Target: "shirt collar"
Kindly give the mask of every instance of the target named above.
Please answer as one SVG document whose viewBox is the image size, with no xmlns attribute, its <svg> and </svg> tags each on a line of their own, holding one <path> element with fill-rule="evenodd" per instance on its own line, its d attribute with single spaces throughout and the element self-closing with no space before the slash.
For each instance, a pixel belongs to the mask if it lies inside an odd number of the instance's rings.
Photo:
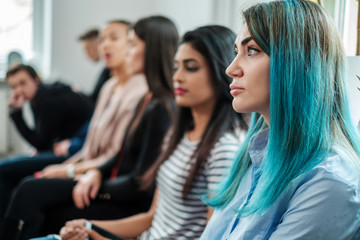
<svg viewBox="0 0 360 240">
<path fill-rule="evenodd" d="M 264 158 L 268 141 L 269 130 L 268 128 L 266 129 L 261 131 L 257 133 L 251 138 L 249 146 L 249 153 L 253 166 L 259 166 L 262 162 Z"/>
</svg>

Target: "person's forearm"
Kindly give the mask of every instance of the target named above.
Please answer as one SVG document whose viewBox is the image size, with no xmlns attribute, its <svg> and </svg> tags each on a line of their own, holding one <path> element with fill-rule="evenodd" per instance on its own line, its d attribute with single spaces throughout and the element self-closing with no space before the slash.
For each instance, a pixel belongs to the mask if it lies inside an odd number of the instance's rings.
<svg viewBox="0 0 360 240">
<path fill-rule="evenodd" d="M 81 150 L 72 156 L 73 157 L 68 158 L 65 162 L 64 160 L 64 164 L 73 164 L 81 160 L 81 159 L 84 155 L 83 151 Z"/>
<path fill-rule="evenodd" d="M 22 137 L 24 137 L 30 144 L 36 148 L 37 148 L 41 147 L 38 142 L 38 137 L 33 130 L 31 130 L 24 120 L 23 117 L 21 109 L 20 111 L 16 111 L 10 114 L 11 118 L 13 121 L 15 125 L 17 130 L 18 130 Z"/>
<path fill-rule="evenodd" d="M 153 219 L 153 215 L 150 211 L 146 213 L 142 213 L 126 218 L 117 220 L 101 221 L 92 220 L 91 222 L 96 225 L 120 237 L 125 238 L 135 238 L 139 236 L 139 235 L 151 227 L 152 219 Z"/>
<path fill-rule="evenodd" d="M 81 174 L 85 173 L 89 170 L 97 168 L 106 162 L 106 161 L 110 159 L 106 156 L 100 156 L 100 157 L 93 159 L 87 159 L 83 161 L 79 162 L 75 164 L 75 173 L 77 174 Z"/>
</svg>

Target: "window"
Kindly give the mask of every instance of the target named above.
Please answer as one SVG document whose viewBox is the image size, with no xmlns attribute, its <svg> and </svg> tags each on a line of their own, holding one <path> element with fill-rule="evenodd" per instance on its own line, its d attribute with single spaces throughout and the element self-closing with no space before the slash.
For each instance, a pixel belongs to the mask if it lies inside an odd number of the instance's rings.
<svg viewBox="0 0 360 240">
<path fill-rule="evenodd" d="M 16 52 L 20 54 L 24 60 L 31 58 L 32 53 L 33 39 L 33 26 L 32 22 L 33 16 L 33 0 L 0 0 L 0 69 L 0 79 L 3 79 L 8 66 L 8 57 L 11 52 Z M 13 59 L 18 58 L 19 55 L 15 53 L 11 55 Z"/>
<path fill-rule="evenodd" d="M 344 43 L 345 51 L 347 56 L 354 56 L 356 52 L 357 40 L 357 23 L 359 8 L 359 0 L 320 0 L 320 4 L 325 7 L 330 14 L 333 18 L 337 26 Z"/>
</svg>

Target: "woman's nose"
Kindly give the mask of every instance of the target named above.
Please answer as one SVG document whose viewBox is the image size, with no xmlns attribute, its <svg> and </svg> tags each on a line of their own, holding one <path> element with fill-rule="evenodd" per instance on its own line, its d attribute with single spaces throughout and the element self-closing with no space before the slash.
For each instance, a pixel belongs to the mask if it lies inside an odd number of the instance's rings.
<svg viewBox="0 0 360 240">
<path fill-rule="evenodd" d="M 227 68 L 226 70 L 226 74 L 232 78 L 239 77 L 243 76 L 244 73 L 241 65 L 240 60 L 238 57 L 235 57 L 235 58 L 232 62 Z"/>
</svg>

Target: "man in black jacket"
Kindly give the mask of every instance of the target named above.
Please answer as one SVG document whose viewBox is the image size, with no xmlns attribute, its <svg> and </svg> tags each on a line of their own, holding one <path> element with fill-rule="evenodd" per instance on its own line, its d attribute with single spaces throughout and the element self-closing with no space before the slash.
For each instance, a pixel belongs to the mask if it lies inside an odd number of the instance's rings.
<svg viewBox="0 0 360 240">
<path fill-rule="evenodd" d="M 72 137 L 75 133 L 90 116 L 92 111 L 90 102 L 83 96 L 72 91 L 70 87 L 60 83 L 46 85 L 41 83 L 39 77 L 31 66 L 25 65 L 18 65 L 9 70 L 6 75 L 7 82 L 13 90 L 9 99 L 10 115 L 21 135 L 33 146 L 39 151 L 51 150 L 54 142 L 66 138 Z M 35 126 L 32 130 L 24 121 L 22 113 L 22 107 L 25 101 L 29 100 L 34 117 Z"/>
<path fill-rule="evenodd" d="M 35 70 L 30 66 L 21 64 L 9 69 L 6 75 L 7 82 L 12 89 L 11 95 L 9 100 L 10 116 L 21 135 L 37 150 L 37 154 L 33 156 L 15 156 L 6 158 L 0 160 L 0 226 L 12 191 L 21 179 L 25 177 L 33 174 L 50 164 L 56 164 L 64 161 L 67 157 L 59 157 L 55 156 L 52 151 L 53 142 L 72 137 L 76 132 L 92 114 L 92 105 L 88 98 L 78 93 L 73 92 L 71 88 L 63 84 L 58 83 L 52 84 L 42 84 Z M 34 120 L 34 127 L 30 128 L 23 119 L 22 108 L 25 101 L 29 101 L 32 109 Z"/>
</svg>

